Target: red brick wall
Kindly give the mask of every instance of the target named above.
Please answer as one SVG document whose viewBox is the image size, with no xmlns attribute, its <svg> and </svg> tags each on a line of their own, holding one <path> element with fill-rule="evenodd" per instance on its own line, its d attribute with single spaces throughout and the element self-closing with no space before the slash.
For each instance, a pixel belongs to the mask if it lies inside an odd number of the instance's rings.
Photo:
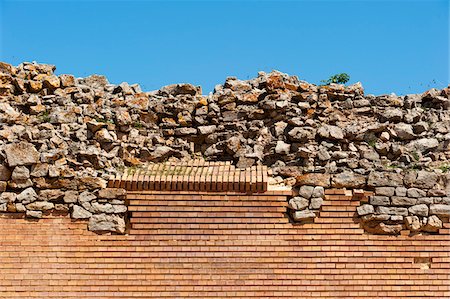
<svg viewBox="0 0 450 299">
<path fill-rule="evenodd" d="M 257 195 L 191 194 L 154 192 L 145 194 L 130 193 L 131 228 L 128 235 L 97 235 L 87 231 L 85 222 L 75 222 L 67 218 L 52 218 L 33 221 L 5 217 L 0 219 L 0 298 L 182 298 L 186 297 L 209 298 L 231 297 L 240 298 L 450 298 L 450 239 L 447 227 L 439 235 L 395 236 L 367 235 L 353 220 L 354 212 L 360 202 L 344 195 L 328 195 L 319 217 L 312 224 L 292 225 L 286 217 L 286 196 L 269 192 Z"/>
</svg>

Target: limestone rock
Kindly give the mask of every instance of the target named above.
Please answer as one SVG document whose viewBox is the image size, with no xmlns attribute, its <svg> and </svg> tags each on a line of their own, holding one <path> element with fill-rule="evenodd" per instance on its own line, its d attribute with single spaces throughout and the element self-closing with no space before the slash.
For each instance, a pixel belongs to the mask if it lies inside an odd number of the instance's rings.
<svg viewBox="0 0 450 299">
<path fill-rule="evenodd" d="M 315 218 L 316 217 L 315 213 L 307 209 L 306 210 L 298 211 L 293 212 L 292 214 L 294 221 L 302 222 L 305 221 L 309 221 Z"/>
<path fill-rule="evenodd" d="M 289 200 L 289 207 L 294 210 L 302 210 L 306 209 L 309 205 L 309 200 L 305 198 L 301 197 L 294 197 Z"/>
<path fill-rule="evenodd" d="M 443 223 L 436 215 L 433 215 L 429 217 L 428 218 L 427 224 L 422 228 L 423 231 L 430 232 L 438 232 L 441 227 L 442 229 Z"/>
<path fill-rule="evenodd" d="M 366 177 L 362 175 L 354 173 L 355 172 L 349 171 L 345 171 L 343 172 L 332 176 L 332 181 L 331 186 L 337 188 L 364 188 L 366 184 Z"/>
<path fill-rule="evenodd" d="M 430 204 L 430 209 L 429 214 L 432 215 L 436 215 L 442 217 L 449 218 L 450 216 L 450 205 L 442 204 L 432 204 L 431 206 Z"/>
<path fill-rule="evenodd" d="M 428 216 L 429 209 L 427 205 L 425 204 L 418 204 L 420 205 L 415 205 L 408 208 L 409 213 L 413 215 L 422 216 Z"/>
<path fill-rule="evenodd" d="M 310 199 L 313 193 L 315 187 L 311 186 L 303 185 L 305 186 L 301 186 L 299 190 L 299 195 L 304 198 L 306 199 Z"/>
<path fill-rule="evenodd" d="M 359 216 L 365 216 L 363 215 L 373 214 L 375 211 L 373 206 L 368 204 L 364 204 L 364 205 L 357 207 L 357 212 Z"/>
<path fill-rule="evenodd" d="M 7 159 L 9 167 L 12 167 L 24 165 L 29 165 L 33 164 L 38 163 L 39 159 L 39 153 L 36 149 L 33 144 L 25 141 L 20 142 L 6 145 L 5 148 L 5 152 Z"/>
<path fill-rule="evenodd" d="M 98 214 L 100 215 L 93 215 L 90 219 L 88 225 L 88 230 L 100 233 L 105 232 L 114 232 L 122 234 L 125 233 L 125 222 L 122 216 L 114 215 Z"/>
<path fill-rule="evenodd" d="M 73 205 L 72 210 L 71 217 L 75 219 L 87 219 L 91 217 L 92 215 L 92 213 L 77 205 Z"/>
</svg>

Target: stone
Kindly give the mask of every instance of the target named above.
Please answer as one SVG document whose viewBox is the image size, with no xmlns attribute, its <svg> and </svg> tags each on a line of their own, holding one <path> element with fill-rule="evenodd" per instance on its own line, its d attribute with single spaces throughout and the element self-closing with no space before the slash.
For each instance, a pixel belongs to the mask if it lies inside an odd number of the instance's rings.
<svg viewBox="0 0 450 299">
<path fill-rule="evenodd" d="M 316 188 L 315 186 L 311 197 L 314 198 L 325 198 L 325 192 L 324 188 L 320 186 L 316 186 Z"/>
<path fill-rule="evenodd" d="M 199 134 L 204 135 L 209 135 L 215 132 L 217 128 L 217 126 L 215 125 L 208 125 L 206 126 L 200 126 L 197 128 L 199 133 Z"/>
<path fill-rule="evenodd" d="M 305 186 L 301 186 L 299 190 L 299 195 L 304 198 L 309 199 L 310 199 L 314 190 L 314 187 L 312 186 L 303 185 Z"/>
<path fill-rule="evenodd" d="M 122 214 L 127 212 L 127 206 L 123 205 L 113 205 L 114 214 Z"/>
<path fill-rule="evenodd" d="M 390 201 L 389 197 L 385 196 L 370 196 L 369 199 L 369 201 L 371 205 L 384 206 L 390 205 Z"/>
<path fill-rule="evenodd" d="M 11 172 L 7 166 L 0 164 L 0 181 L 8 181 L 11 177 Z"/>
<path fill-rule="evenodd" d="M 410 140 L 415 138 L 415 134 L 414 134 L 412 125 L 403 123 L 399 123 L 394 125 L 393 129 L 396 134 L 398 139 L 403 140 Z"/>
<path fill-rule="evenodd" d="M 330 174 L 314 173 L 305 173 L 307 174 L 303 174 L 296 177 L 296 185 L 310 185 L 315 186 L 330 187 L 330 181 L 331 177 Z"/>
<path fill-rule="evenodd" d="M 78 191 L 73 191 L 73 190 L 71 191 L 66 191 L 64 194 L 63 201 L 66 203 L 76 203 L 78 200 Z"/>
<path fill-rule="evenodd" d="M 7 188 L 7 184 L 8 185 L 6 181 L 0 181 L 0 192 L 5 192 Z"/>
<path fill-rule="evenodd" d="M 4 192 L 0 193 L 0 203 L 11 203 L 15 202 L 17 197 L 16 193 L 10 192 Z"/>
<path fill-rule="evenodd" d="M 126 190 L 121 188 L 106 188 L 99 190 L 98 196 L 99 198 L 108 199 L 116 199 L 116 198 L 120 199 L 124 199 L 126 195 Z"/>
<path fill-rule="evenodd" d="M 380 206 L 376 208 L 376 212 L 379 214 L 395 215 L 408 216 L 408 210 L 407 208 L 393 207 L 386 207 Z"/>
<path fill-rule="evenodd" d="M 430 207 L 429 214 L 432 215 L 436 215 L 441 217 L 448 218 L 450 217 L 450 205 L 442 204 L 431 204 Z"/>
<path fill-rule="evenodd" d="M 364 204 L 364 205 L 357 207 L 357 214 L 360 216 L 362 216 L 375 213 L 374 207 L 373 206 L 368 204 Z"/>
<path fill-rule="evenodd" d="M 60 79 L 55 75 L 49 75 L 51 76 L 46 76 L 43 81 L 43 83 L 46 88 L 52 89 L 56 89 L 60 87 Z"/>
<path fill-rule="evenodd" d="M 292 216 L 294 220 L 295 221 L 300 222 L 305 221 L 309 221 L 315 218 L 316 217 L 315 213 L 307 209 L 305 210 L 292 212 Z"/>
<path fill-rule="evenodd" d="M 16 166 L 13 171 L 12 174 L 11 179 L 14 181 L 25 181 L 30 178 L 30 172 L 28 168 L 24 166 Z"/>
<path fill-rule="evenodd" d="M 38 196 L 34 189 L 31 187 L 29 187 L 21 192 L 21 193 L 17 195 L 17 201 L 24 203 L 22 204 L 27 204 L 32 202 L 38 199 Z"/>
<path fill-rule="evenodd" d="M 407 188 L 403 187 L 396 187 L 395 190 L 395 194 L 396 196 L 400 196 L 404 197 L 407 196 Z"/>
<path fill-rule="evenodd" d="M 317 132 L 319 136 L 320 136 L 327 139 L 331 139 L 340 140 L 344 139 L 344 134 L 341 128 L 340 128 L 336 126 L 329 125 L 325 125 L 321 127 L 320 127 Z"/>
<path fill-rule="evenodd" d="M 417 202 L 417 198 L 405 197 L 393 196 L 392 198 L 391 196 L 391 201 L 392 205 L 397 206 L 411 206 L 416 204 Z"/>
<path fill-rule="evenodd" d="M 97 197 L 92 193 L 88 191 L 84 191 L 79 194 L 78 199 L 80 203 L 89 202 L 96 199 Z"/>
<path fill-rule="evenodd" d="M 382 222 L 381 222 L 372 227 L 370 226 L 364 226 L 365 230 L 369 232 L 374 234 L 391 235 L 398 235 L 401 231 L 403 227 L 401 224 L 386 224 Z"/>
<path fill-rule="evenodd" d="M 33 218 L 42 218 L 43 214 L 42 211 L 36 211 L 30 210 L 26 210 L 26 217 Z"/>
<path fill-rule="evenodd" d="M 438 232 L 440 228 L 444 227 L 443 226 L 443 223 L 440 218 L 435 215 L 433 215 L 429 217 L 428 218 L 427 224 L 422 228 L 423 231 L 430 232 Z"/>
<path fill-rule="evenodd" d="M 408 197 L 412 197 L 417 198 L 426 196 L 426 192 L 420 189 L 416 188 L 409 188 L 407 191 L 407 195 Z"/>
<path fill-rule="evenodd" d="M 411 187 L 416 187 L 422 189 L 429 189 L 434 188 L 436 184 L 437 184 L 439 179 L 439 175 L 437 173 L 426 171 L 418 171 L 416 176 L 410 184 Z"/>
<path fill-rule="evenodd" d="M 408 216 L 406 217 L 405 218 L 405 222 L 406 228 L 410 230 L 411 232 L 415 232 L 420 230 L 422 226 L 422 223 L 417 216 Z"/>
<path fill-rule="evenodd" d="M 428 216 L 429 209 L 427 205 L 425 204 L 418 204 L 420 205 L 415 205 L 408 208 L 409 213 L 413 215 L 422 216 Z"/>
<path fill-rule="evenodd" d="M 309 208 L 313 210 L 317 210 L 320 209 L 323 204 L 323 198 L 319 197 L 313 197 L 312 199 L 311 197 Z"/>
<path fill-rule="evenodd" d="M 375 194 L 381 196 L 394 196 L 396 188 L 392 187 L 376 187 L 375 190 Z"/>
<path fill-rule="evenodd" d="M 343 172 L 332 176 L 332 179 L 331 186 L 335 188 L 364 188 L 366 185 L 366 177 L 363 175 L 357 174 L 351 171 L 345 171 Z"/>
<path fill-rule="evenodd" d="M 185 127 L 181 127 L 183 128 L 179 128 L 175 129 L 175 136 L 180 136 L 193 135 L 197 134 L 197 129 L 195 128 Z"/>
<path fill-rule="evenodd" d="M 301 197 L 294 197 L 289 200 L 289 207 L 294 210 L 302 210 L 306 209 L 309 205 L 309 200 L 305 198 Z"/>
<path fill-rule="evenodd" d="M 112 205 L 110 203 L 106 203 L 92 202 L 91 205 L 93 212 L 98 213 L 106 213 L 111 214 L 109 213 L 114 213 L 114 209 Z"/>
<path fill-rule="evenodd" d="M 77 219 L 87 219 L 91 217 L 92 215 L 92 213 L 77 205 L 73 205 L 71 215 L 72 218 Z"/>
<path fill-rule="evenodd" d="M 391 172 L 380 172 L 372 171 L 369 173 L 367 185 L 370 187 L 386 186 L 393 187 L 402 186 L 403 184 L 403 179 L 402 175 L 397 173 Z"/>
<path fill-rule="evenodd" d="M 78 179 L 78 186 L 80 190 L 88 189 L 90 190 L 97 189 L 101 189 L 106 188 L 107 184 L 106 180 L 103 179 L 99 177 L 83 177 Z"/>
<path fill-rule="evenodd" d="M 294 128 L 288 132 L 288 135 L 292 141 L 305 142 L 309 140 L 311 140 L 315 138 L 315 131 L 313 128 L 305 127 L 296 127 Z"/>
<path fill-rule="evenodd" d="M 75 77 L 72 75 L 67 74 L 63 74 L 59 76 L 60 81 L 60 85 L 63 87 L 70 87 L 75 85 Z"/>
<path fill-rule="evenodd" d="M 438 147 L 439 146 L 439 142 L 437 139 L 433 138 L 422 138 L 420 139 L 414 140 L 408 143 L 405 147 L 409 152 L 418 152 L 425 153 L 429 151 Z"/>
<path fill-rule="evenodd" d="M 25 141 L 22 141 L 17 143 L 7 144 L 4 148 L 8 163 L 9 167 L 13 167 L 18 166 L 35 164 L 39 162 L 39 153 L 36 149 L 33 144 Z"/>
<path fill-rule="evenodd" d="M 62 199 L 65 194 L 64 191 L 63 191 L 59 189 L 45 189 L 39 191 L 39 200 L 46 201 L 58 201 Z"/>
<path fill-rule="evenodd" d="M 112 215 L 100 214 L 98 215 L 94 215 L 89 219 L 88 228 L 91 232 L 92 231 L 100 233 L 105 232 L 114 232 L 122 234 L 125 233 L 125 222 L 123 217 L 116 215 Z"/>
<path fill-rule="evenodd" d="M 31 203 L 26 205 L 26 207 L 28 210 L 32 210 L 43 211 L 50 210 L 54 208 L 54 204 L 50 202 L 42 201 L 35 201 Z"/>
<path fill-rule="evenodd" d="M 38 163 L 32 165 L 31 170 L 30 176 L 33 177 L 44 177 L 48 175 L 49 165 L 46 163 Z"/>
<path fill-rule="evenodd" d="M 275 148 L 275 152 L 278 154 L 286 155 L 289 154 L 291 145 L 282 141 L 278 140 Z"/>
<path fill-rule="evenodd" d="M 397 122 L 401 121 L 403 117 L 403 113 L 401 109 L 388 107 L 383 111 L 380 114 L 382 118 L 383 121 Z"/>
</svg>

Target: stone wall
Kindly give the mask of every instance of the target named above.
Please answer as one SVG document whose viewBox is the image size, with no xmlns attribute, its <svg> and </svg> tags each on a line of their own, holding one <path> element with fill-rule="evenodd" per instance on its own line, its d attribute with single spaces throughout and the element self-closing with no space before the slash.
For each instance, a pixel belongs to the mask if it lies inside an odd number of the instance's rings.
<svg viewBox="0 0 450 299">
<path fill-rule="evenodd" d="M 259 73 L 257 78 L 245 81 L 230 77 L 209 96 L 202 95 L 201 88 L 188 84 L 173 84 L 151 92 L 143 92 L 137 84 L 110 84 L 105 77 L 96 75 L 85 78 L 54 74 L 55 66 L 31 63 L 24 63 L 16 67 L 0 62 L 0 210 L 10 212 L 21 212 L 30 217 L 41 217 L 43 213 L 68 212 L 74 217 L 86 217 L 120 233 L 126 210 L 123 200 L 123 191 L 116 190 L 107 198 L 100 193 L 109 178 L 127 167 L 134 167 L 148 161 L 187 160 L 200 157 L 207 160 L 230 161 L 242 169 L 259 163 L 271 167 L 274 182 L 295 187 L 310 186 L 373 190 L 376 195 L 359 210 L 362 222 L 367 231 L 398 234 L 400 227 L 432 232 L 447 219 L 449 210 L 450 111 L 449 88 L 441 90 L 432 89 L 418 95 L 365 95 L 362 84 L 317 86 L 279 72 Z"/>
<path fill-rule="evenodd" d="M 372 298 L 450 298 L 450 249 L 449 226 L 436 235 L 390 236 L 365 234 L 352 217 L 361 202 L 343 190 L 327 190 L 320 213 L 313 224 L 293 225 L 285 216 L 287 196 L 272 192 L 249 195 L 244 194 L 183 192 L 129 192 L 131 228 L 127 235 L 99 235 L 86 231 L 86 220 L 74 221 L 65 217 L 53 217 L 32 221 L 4 217 L 0 219 L 0 298 L 10 299 L 53 298 L 63 299 L 160 298 L 351 298 L 355 299 Z"/>
</svg>

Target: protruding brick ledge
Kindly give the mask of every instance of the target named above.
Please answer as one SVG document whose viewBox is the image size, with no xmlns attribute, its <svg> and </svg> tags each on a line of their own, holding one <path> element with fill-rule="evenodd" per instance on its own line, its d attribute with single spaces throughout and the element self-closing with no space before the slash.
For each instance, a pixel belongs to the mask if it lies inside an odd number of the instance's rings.
<svg viewBox="0 0 450 299">
<path fill-rule="evenodd" d="M 268 188 L 268 171 L 267 166 L 260 165 L 245 169 L 238 169 L 229 162 L 210 162 L 202 160 L 193 160 L 182 162 L 168 162 L 153 164 L 147 164 L 138 168 L 129 168 L 125 169 L 124 173 L 117 176 L 109 181 L 108 187 L 123 188 L 129 191 L 144 191 L 148 190 L 165 191 L 202 191 L 225 192 L 235 192 L 258 193 L 266 192 Z"/>
</svg>

